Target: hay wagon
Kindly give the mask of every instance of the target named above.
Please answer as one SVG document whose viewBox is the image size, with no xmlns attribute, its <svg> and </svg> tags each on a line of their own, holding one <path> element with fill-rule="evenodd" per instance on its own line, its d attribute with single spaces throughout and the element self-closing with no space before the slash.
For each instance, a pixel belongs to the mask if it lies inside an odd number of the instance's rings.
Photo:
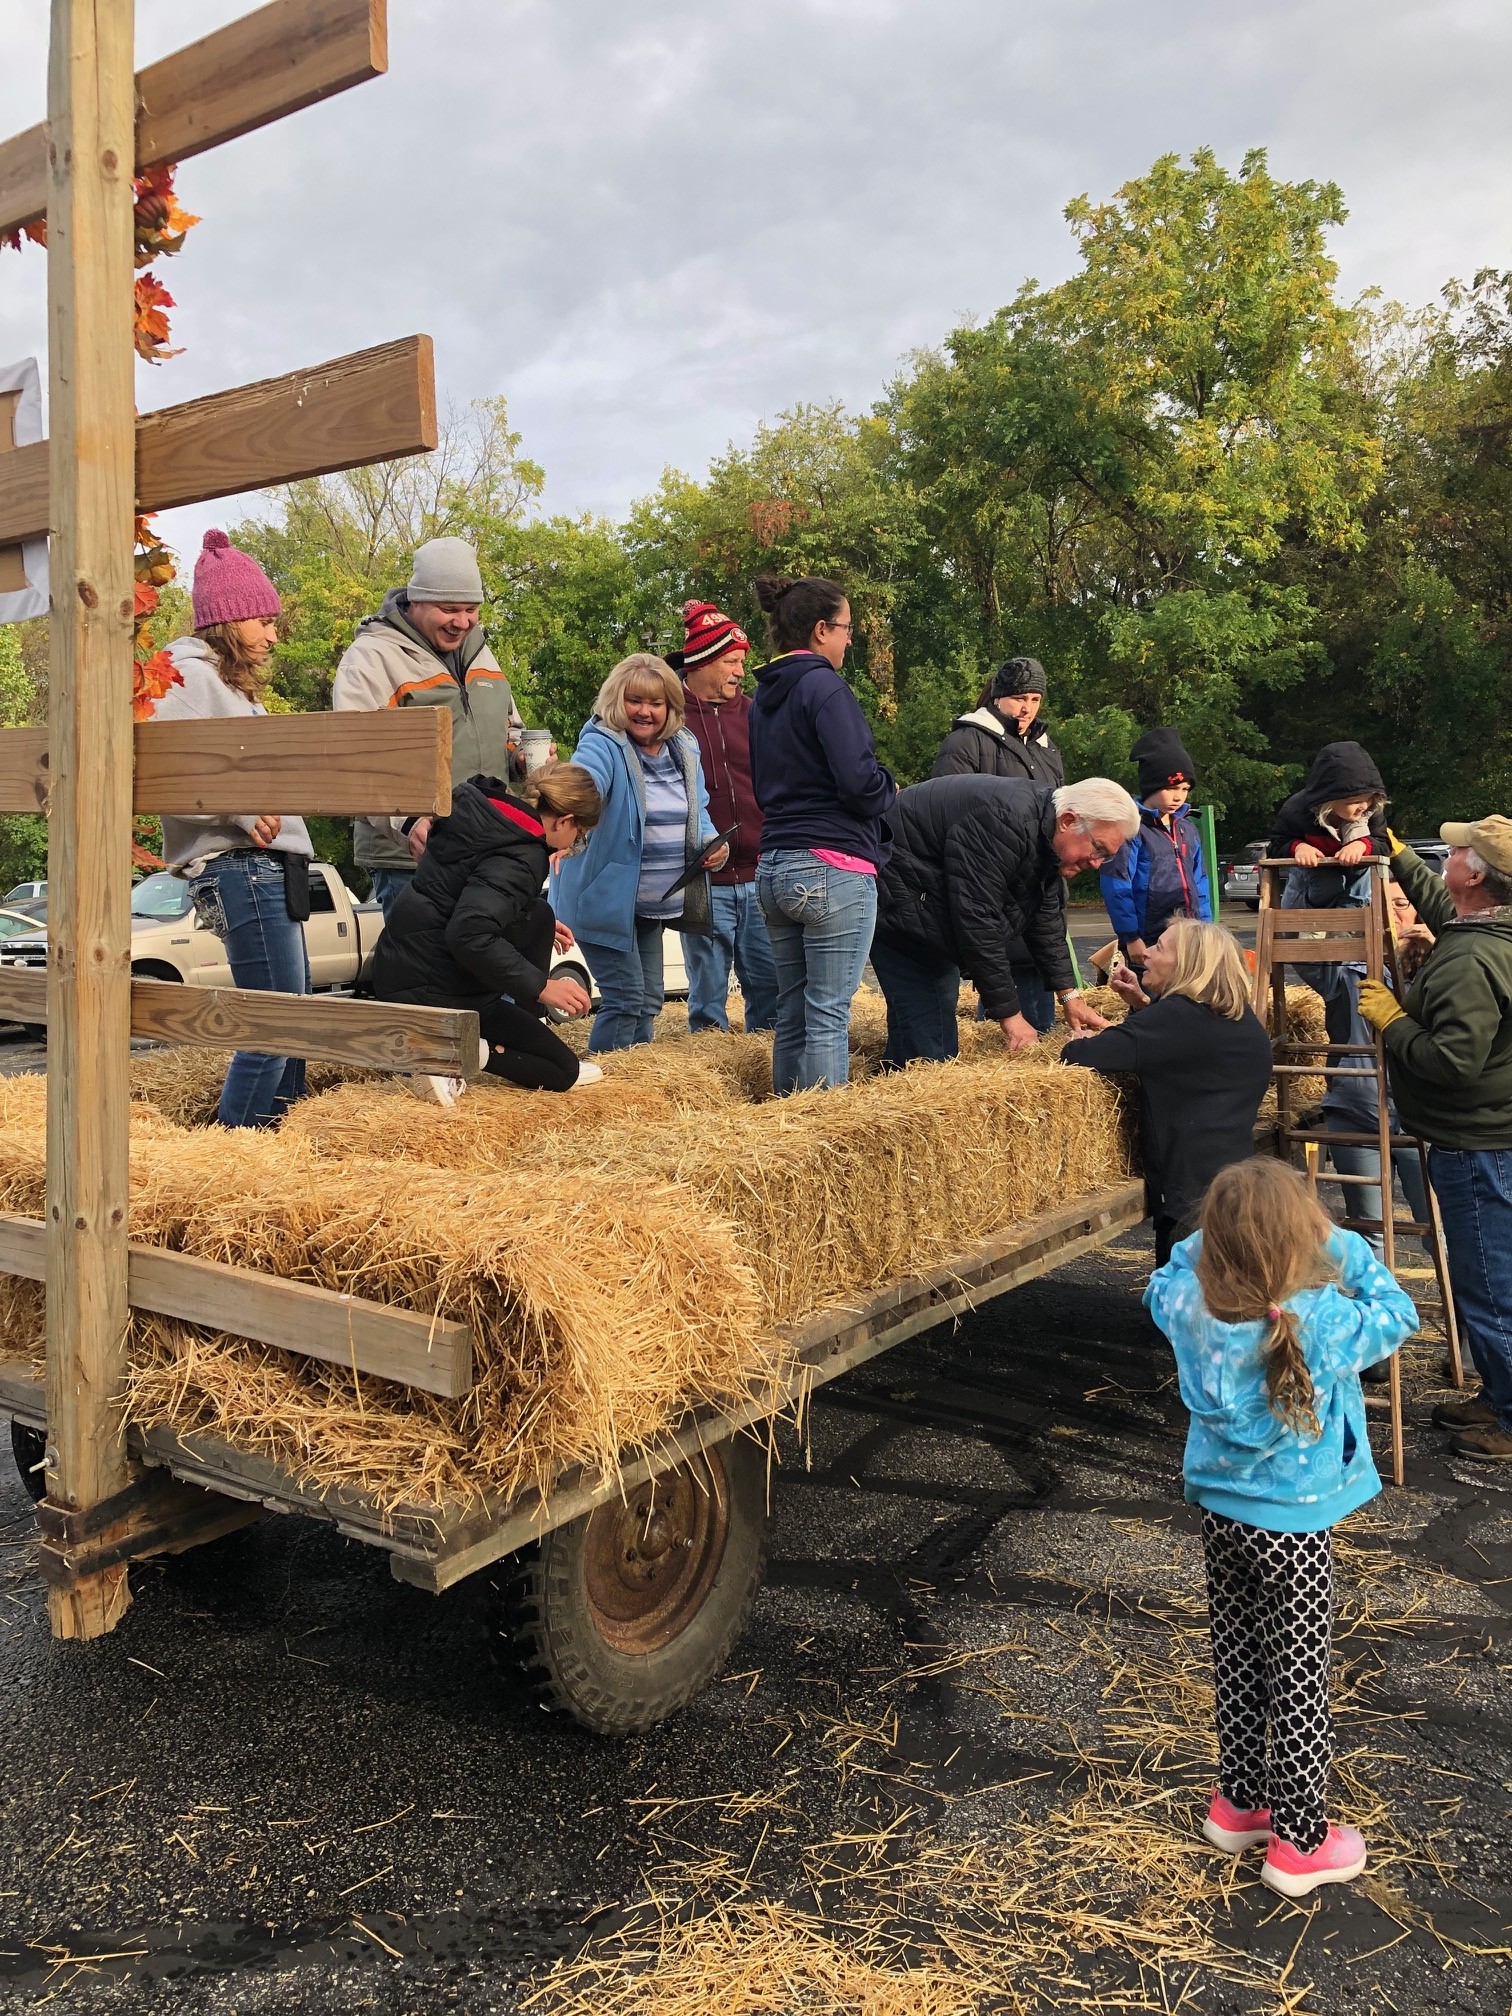
<svg viewBox="0 0 1512 2016">
<path fill-rule="evenodd" d="M 622 1735 L 649 1726 L 685 1704 L 718 1672 L 743 1628 L 763 1574 L 771 1428 L 776 1413 L 799 1416 L 813 1390 L 885 1351 L 1109 1242 L 1143 1218 L 1143 1183 L 1130 1180 L 1029 1220 L 938 1267 L 791 1331 L 791 1366 L 777 1400 L 731 1414 L 701 1410 L 609 1477 L 564 1472 L 549 1489 L 447 1515 L 387 1510 L 355 1493 L 317 1490 L 282 1467 L 215 1440 L 154 1426 L 130 1432 L 131 1453 L 151 1474 L 173 1481 L 170 1496 L 155 1496 L 154 1525 L 115 1542 L 121 1559 L 177 1550 L 226 1534 L 269 1511 L 326 1520 L 350 1538 L 387 1550 L 395 1578 L 437 1594 L 484 1570 L 508 1566 L 511 1628 L 526 1670 L 544 1700 L 599 1732 Z M 45 1447 L 45 1400 L 34 1374 L 0 1360 L 0 1415 L 10 1415 L 17 1466 L 35 1496 Z"/>
<path fill-rule="evenodd" d="M 1110 1238 L 1141 1215 L 1139 1186 L 1069 1184 L 1047 1215 L 1004 1226 L 999 1237 L 872 1294 L 855 1286 L 907 1268 L 873 1268 L 786 1337 L 781 1377 L 752 1405 L 679 1404 L 651 1434 L 580 1469 L 548 1465 L 530 1487 L 440 1510 L 312 1481 L 296 1464 L 148 1418 L 126 1426 L 132 1338 L 145 1323 L 228 1337 L 426 1396 L 472 1396 L 475 1337 L 466 1322 L 194 1251 L 181 1237 L 132 1238 L 131 1040 L 258 1051 L 386 1072 L 478 1073 L 477 1017 L 443 1011 L 180 986 L 131 976 L 129 910 L 133 813 L 223 813 L 280 803 L 327 816 L 449 810 L 450 724 L 445 712 L 133 723 L 134 515 L 429 450 L 436 442 L 431 343 L 419 336 L 138 417 L 133 399 L 133 176 L 185 158 L 379 75 L 386 67 L 384 0 L 278 0 L 135 73 L 132 0 L 53 0 L 47 123 L 0 143 L 0 238 L 45 226 L 48 250 L 50 437 L 18 444 L 0 404 L 0 584 L 26 580 L 45 539 L 51 560 L 48 726 L 0 731 L 0 812 L 42 812 L 50 819 L 48 971 L 0 970 L 0 1015 L 48 1027 L 45 1119 L 20 1157 L 31 1171 L 0 1221 L 0 1286 L 13 1313 L 0 1347 L 0 1405 L 38 1511 L 49 1620 L 56 1637 L 88 1641 L 114 1630 L 130 1605 L 129 1563 L 209 1542 L 271 1510 L 320 1518 L 389 1553 L 396 1576 L 436 1592 L 512 1557 L 521 1642 L 548 1695 L 595 1728 L 624 1731 L 666 1715 L 715 1671 L 740 1629 L 761 1574 L 765 1501 L 761 1425 L 863 1359 Z"/>
</svg>

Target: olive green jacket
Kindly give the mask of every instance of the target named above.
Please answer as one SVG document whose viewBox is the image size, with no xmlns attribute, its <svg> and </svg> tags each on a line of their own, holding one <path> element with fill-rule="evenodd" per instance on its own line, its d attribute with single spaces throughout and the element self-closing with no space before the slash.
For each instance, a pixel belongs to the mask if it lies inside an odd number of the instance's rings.
<svg viewBox="0 0 1512 2016">
<path fill-rule="evenodd" d="M 522 726 L 508 680 L 487 646 L 481 626 L 469 631 L 449 663 L 407 619 L 407 602 L 401 590 L 388 593 L 380 613 L 362 621 L 336 672 L 332 701 L 334 711 L 376 711 L 391 707 L 443 706 L 452 716 L 452 779 L 458 784 L 478 774 L 510 779 L 520 775 L 520 763 L 511 764 L 509 744 Z M 354 828 L 354 858 L 363 868 L 415 867 L 398 818 L 358 818 Z"/>
<path fill-rule="evenodd" d="M 1459 1150 L 1512 1149 L 1512 909 L 1458 916 L 1443 881 L 1411 848 L 1404 848 L 1392 857 L 1392 873 L 1438 941 L 1400 997 L 1404 1013 L 1384 1030 L 1390 1084 L 1403 1128 L 1437 1146 Z"/>
</svg>

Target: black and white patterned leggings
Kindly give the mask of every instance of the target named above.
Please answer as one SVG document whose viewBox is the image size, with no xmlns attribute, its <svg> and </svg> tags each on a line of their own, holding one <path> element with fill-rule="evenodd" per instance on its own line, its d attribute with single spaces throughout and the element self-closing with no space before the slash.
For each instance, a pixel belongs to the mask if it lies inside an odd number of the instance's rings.
<svg viewBox="0 0 1512 2016">
<path fill-rule="evenodd" d="M 1332 1532 L 1270 1532 L 1203 1510 L 1201 1521 L 1212 1645 L 1222 1794 L 1242 1811 L 1270 1806 L 1273 1832 L 1305 1854 L 1317 1849 L 1327 1836 L 1326 1779 L 1334 1748 L 1329 1700 L 1332 1608 Z"/>
</svg>

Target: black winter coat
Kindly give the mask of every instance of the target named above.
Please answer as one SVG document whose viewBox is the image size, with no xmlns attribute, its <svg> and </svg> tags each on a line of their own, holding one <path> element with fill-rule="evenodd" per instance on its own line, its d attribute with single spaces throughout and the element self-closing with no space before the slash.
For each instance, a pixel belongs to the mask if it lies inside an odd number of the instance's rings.
<svg viewBox="0 0 1512 2016">
<path fill-rule="evenodd" d="M 934 778 L 952 775 L 973 774 L 1021 779 L 1057 787 L 1065 783 L 1063 757 L 1040 721 L 1031 722 L 1028 735 L 1024 737 L 989 704 L 956 719 L 941 746 L 931 773 Z"/>
<path fill-rule="evenodd" d="M 1022 938 L 1045 985 L 1057 992 L 1075 985 L 1066 944 L 1058 858 L 1051 843 L 1056 819 L 1049 786 L 985 776 L 951 776 L 928 780 L 901 791 L 891 815 L 894 830 L 893 855 L 878 879 L 877 935 L 919 959 L 955 965 L 977 986 L 986 1016 L 998 1020 L 1019 1012 L 1019 996 L 1009 956 L 1010 941 Z"/>
<path fill-rule="evenodd" d="M 1163 998 L 1105 1031 L 1067 1043 L 1061 1061 L 1111 1074 L 1130 1074 L 1139 1077 L 1141 1151 L 1149 1213 L 1183 1227 L 1195 1213 L 1210 1182 L 1221 1169 L 1253 1155 L 1256 1118 L 1272 1076 L 1272 1047 L 1264 1028 L 1250 1009 L 1236 1022 L 1182 995 Z"/>
<path fill-rule="evenodd" d="M 478 776 L 454 788 L 451 814 L 436 820 L 411 883 L 398 900 L 373 955 L 369 984 L 378 999 L 414 1004 L 478 1009 L 505 994 L 527 1008 L 536 1001 L 549 976 L 528 960 L 512 940 L 521 935 L 532 908 L 541 899 L 550 855 L 538 817 L 528 805 L 511 797 L 500 779 Z"/>
<path fill-rule="evenodd" d="M 1379 799 L 1383 808 L 1386 794 L 1381 772 L 1367 752 L 1355 741 L 1329 743 L 1319 750 L 1302 788 L 1285 800 L 1278 813 L 1268 851 L 1274 856 L 1294 854 L 1297 844 L 1308 843 L 1330 857 L 1341 845 L 1339 836 L 1320 823 L 1319 814 L 1322 806 L 1334 800 L 1362 796 Z M 1368 854 L 1377 857 L 1389 856 L 1390 849 L 1383 809 L 1374 809 L 1369 818 Z"/>
</svg>

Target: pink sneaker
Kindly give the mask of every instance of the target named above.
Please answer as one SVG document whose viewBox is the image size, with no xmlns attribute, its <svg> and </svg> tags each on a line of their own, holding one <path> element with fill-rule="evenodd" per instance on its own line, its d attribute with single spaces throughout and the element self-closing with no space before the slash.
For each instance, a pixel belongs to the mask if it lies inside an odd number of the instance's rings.
<svg viewBox="0 0 1512 2016">
<path fill-rule="evenodd" d="M 1249 1810 L 1241 1810 L 1227 1800 L 1221 1792 L 1215 1791 L 1201 1830 L 1210 1843 L 1227 1852 L 1237 1854 L 1251 1847 L 1266 1844 L 1271 1839 L 1271 1816 L 1269 1807 Z"/>
<path fill-rule="evenodd" d="M 1367 1851 L 1363 1836 L 1352 1827 L 1331 1825 L 1323 1845 L 1307 1855 L 1277 1837 L 1273 1838 L 1261 1873 L 1261 1880 L 1282 1895 L 1294 1899 L 1304 1897 L 1323 1884 L 1347 1882 L 1359 1875 L 1366 1865 Z"/>
</svg>

